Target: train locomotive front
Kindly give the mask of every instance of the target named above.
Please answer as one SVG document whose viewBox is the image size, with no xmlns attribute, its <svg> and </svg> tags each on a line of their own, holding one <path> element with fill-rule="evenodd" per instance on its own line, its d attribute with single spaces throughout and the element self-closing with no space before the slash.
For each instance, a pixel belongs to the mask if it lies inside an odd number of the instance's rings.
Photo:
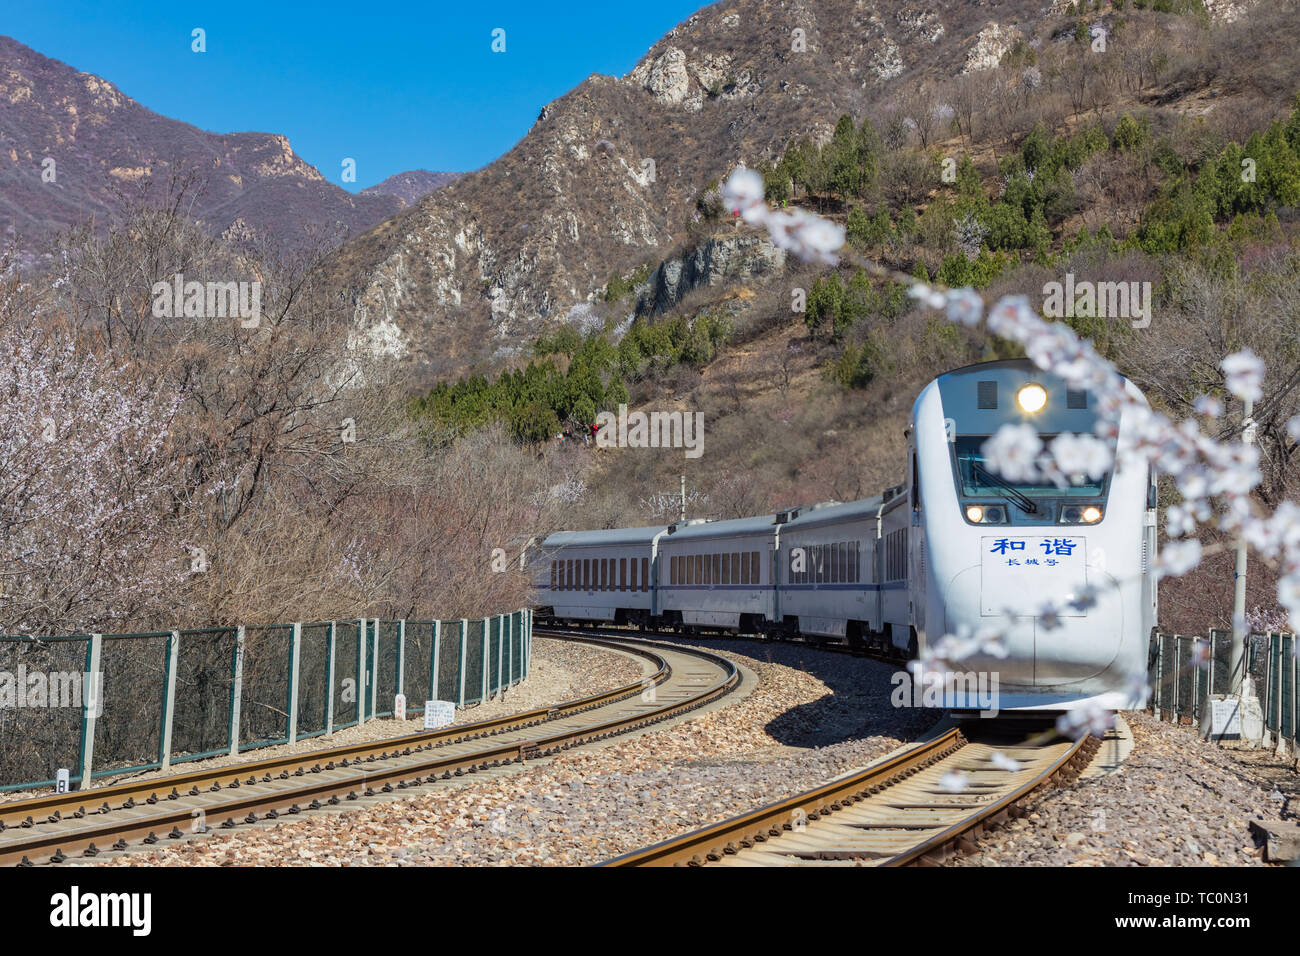
<svg viewBox="0 0 1300 956">
<path fill-rule="evenodd" d="M 1098 418 L 1094 395 L 1074 389 L 1023 360 L 983 363 L 941 375 L 924 389 L 914 405 L 908 439 L 911 474 L 909 584 L 912 625 L 922 648 L 947 635 L 969 638 L 977 649 L 941 671 L 946 695 L 942 705 L 955 709 L 1062 710 L 1089 704 L 1113 710 L 1139 705 L 1135 692 L 1145 672 L 1147 641 L 1156 616 L 1154 478 L 1145 465 L 1125 454 L 1131 436 L 1123 418 L 1113 441 L 1114 462 L 1102 476 L 1068 475 L 1065 481 L 1007 479 L 983 455 L 984 444 L 1004 425 L 1031 425 L 1046 447 L 1058 434 L 1093 434 Z M 1141 401 L 1140 391 L 1126 381 L 1128 393 Z"/>
</svg>

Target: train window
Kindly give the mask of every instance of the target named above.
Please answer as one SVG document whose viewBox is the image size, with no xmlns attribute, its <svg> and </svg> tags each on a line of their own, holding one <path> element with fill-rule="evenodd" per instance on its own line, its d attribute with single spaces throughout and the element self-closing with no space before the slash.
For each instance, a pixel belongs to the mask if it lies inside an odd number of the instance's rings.
<svg viewBox="0 0 1300 956">
<path fill-rule="evenodd" d="M 750 582 L 750 575 L 749 554 L 746 552 L 739 555 L 739 583 L 748 585 Z"/>
<path fill-rule="evenodd" d="M 644 556 L 641 560 L 641 589 L 643 592 L 648 591 L 649 569 L 648 563 L 649 559 Z"/>
<path fill-rule="evenodd" d="M 911 500 L 913 511 L 921 511 L 921 501 L 918 474 L 917 455 L 913 451 L 911 465 L 911 478 L 912 490 Z"/>
<path fill-rule="evenodd" d="M 759 559 L 759 552 L 751 552 L 751 583 L 758 584 L 762 583 L 760 572 L 761 567 Z"/>
<path fill-rule="evenodd" d="M 592 577 L 591 564 L 591 559 L 583 559 L 582 580 L 582 588 L 585 590 L 590 590 Z"/>
<path fill-rule="evenodd" d="M 698 585 L 704 583 L 704 555 L 694 555 L 694 578 L 693 583 Z"/>
<path fill-rule="evenodd" d="M 713 568 L 712 555 L 705 555 L 704 560 L 704 575 L 703 584 L 710 585 L 716 582 L 713 573 Z"/>
<path fill-rule="evenodd" d="M 619 590 L 626 591 L 628 583 L 628 559 L 624 557 L 619 559 L 619 569 L 620 577 Z M 635 561 L 633 567 L 633 575 L 635 575 Z"/>
<path fill-rule="evenodd" d="M 713 583 L 716 584 L 722 583 L 721 572 L 721 554 L 713 554 L 712 559 Z"/>
<path fill-rule="evenodd" d="M 856 541 L 848 543 L 849 562 L 850 564 L 849 579 L 850 583 L 861 583 L 860 574 L 860 543 Z"/>
<path fill-rule="evenodd" d="M 830 550 L 830 579 L 831 583 L 841 583 L 840 547 L 838 543 L 834 543 L 829 546 Z"/>
<path fill-rule="evenodd" d="M 740 553 L 731 553 L 731 576 L 730 583 L 735 584 L 742 584 L 741 577 Z"/>
<path fill-rule="evenodd" d="M 732 584 L 731 575 L 732 571 L 731 566 L 731 555 L 727 553 L 722 554 L 721 571 L 722 575 L 721 584 L 728 585 Z"/>
</svg>

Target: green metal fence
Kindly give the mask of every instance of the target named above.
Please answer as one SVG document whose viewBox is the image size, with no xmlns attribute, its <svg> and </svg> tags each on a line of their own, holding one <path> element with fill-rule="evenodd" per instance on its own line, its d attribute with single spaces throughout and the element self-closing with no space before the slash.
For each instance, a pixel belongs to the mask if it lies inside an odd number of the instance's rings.
<svg viewBox="0 0 1300 956">
<path fill-rule="evenodd" d="M 58 769 L 68 769 L 71 786 L 82 787 L 89 780 L 301 740 L 392 715 L 397 693 L 407 697 L 407 716 L 422 715 L 426 699 L 448 700 L 459 706 L 484 701 L 527 678 L 531 644 L 531 614 L 527 609 L 479 620 L 355 620 L 258 627 L 230 627 L 119 635 L 93 634 L 51 637 L 0 637 L 0 791 L 54 785 Z"/>
<path fill-rule="evenodd" d="M 1152 693 L 1150 709 L 1163 719 L 1198 724 L 1209 711 L 1211 696 L 1229 693 L 1231 672 L 1231 631 L 1212 628 L 1207 636 L 1153 633 L 1149 650 L 1149 674 Z M 1297 742 L 1297 674 L 1296 635 L 1276 632 L 1249 634 L 1246 646 L 1246 670 L 1251 678 L 1263 711 L 1265 729 L 1271 733 L 1274 743 L 1288 739 L 1294 749 Z"/>
</svg>

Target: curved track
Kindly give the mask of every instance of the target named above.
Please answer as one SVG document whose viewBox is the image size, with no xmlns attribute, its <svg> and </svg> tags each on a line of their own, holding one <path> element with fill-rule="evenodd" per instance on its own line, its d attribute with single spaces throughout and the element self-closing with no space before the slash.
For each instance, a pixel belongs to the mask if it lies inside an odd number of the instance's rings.
<svg viewBox="0 0 1300 956">
<path fill-rule="evenodd" d="M 741 674 L 731 661 L 703 650 L 655 646 L 629 638 L 595 638 L 552 631 L 548 634 L 636 654 L 658 665 L 653 676 L 600 694 L 492 720 L 379 741 L 303 753 L 0 804 L 0 864 L 57 863 L 74 856 L 94 857 L 103 849 L 181 839 L 214 826 L 227 829 L 388 792 L 538 758 L 667 720 L 725 696 L 740 685 Z"/>
<path fill-rule="evenodd" d="M 970 741 L 958 727 L 894 755 L 866 769 L 791 798 L 608 861 L 605 866 L 725 865 L 740 866 L 841 865 L 892 866 L 939 863 L 954 851 L 969 848 L 971 836 L 1015 813 L 1019 801 L 1048 782 L 1071 782 L 1094 755 L 1098 741 L 1090 737 L 1080 741 L 1057 740 L 1052 732 L 1027 733 L 1024 723 L 1000 724 L 989 720 L 989 726 L 967 725 L 979 739 Z"/>
</svg>

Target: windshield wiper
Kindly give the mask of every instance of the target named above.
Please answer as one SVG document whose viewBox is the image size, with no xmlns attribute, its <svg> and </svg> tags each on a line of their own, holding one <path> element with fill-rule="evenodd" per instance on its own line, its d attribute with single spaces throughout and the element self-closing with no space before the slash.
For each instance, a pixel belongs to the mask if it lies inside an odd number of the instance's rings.
<svg viewBox="0 0 1300 956">
<path fill-rule="evenodd" d="M 1004 489 L 1011 498 L 1027 513 L 1034 514 L 1038 512 L 1037 505 L 1029 498 L 1007 481 L 989 471 L 977 462 L 973 461 L 971 463 L 973 470 L 980 474 L 996 485 Z"/>
</svg>

